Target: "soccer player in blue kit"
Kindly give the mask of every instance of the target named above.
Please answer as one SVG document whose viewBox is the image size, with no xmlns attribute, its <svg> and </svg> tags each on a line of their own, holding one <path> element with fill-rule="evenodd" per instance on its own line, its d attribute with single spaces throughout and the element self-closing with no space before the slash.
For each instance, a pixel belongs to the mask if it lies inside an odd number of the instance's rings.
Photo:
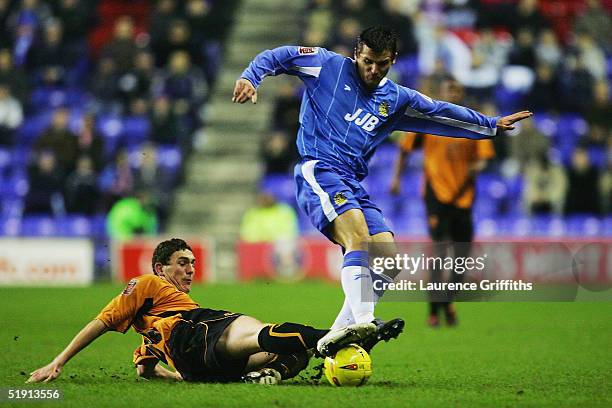
<svg viewBox="0 0 612 408">
<path fill-rule="evenodd" d="M 386 224 L 381 211 L 369 198 L 368 192 L 359 184 L 368 174 L 367 164 L 377 146 L 396 130 L 419 132 L 444 136 L 477 139 L 492 138 L 500 131 L 514 129 L 513 124 L 532 115 L 528 110 L 501 117 L 489 117 L 468 108 L 432 99 L 412 89 L 398 85 L 385 77 L 397 57 L 397 37 L 393 31 L 383 26 L 374 26 L 366 29 L 358 36 L 353 60 L 319 47 L 285 46 L 259 53 L 236 81 L 232 99 L 234 103 L 257 102 L 257 88 L 265 77 L 286 74 L 297 76 L 302 80 L 306 88 L 302 101 L 297 146 L 302 160 L 295 169 L 298 205 L 309 217 L 314 226 L 329 239 L 343 248 L 344 256 L 341 278 L 345 301 L 332 327 L 336 329 L 355 323 L 373 322 L 378 329 L 371 345 L 379 341 L 397 337 L 404 327 L 403 319 L 395 319 L 385 322 L 374 317 L 375 301 L 363 301 L 361 289 L 372 287 L 372 279 L 392 280 L 393 276 L 372 275 L 368 266 L 368 245 L 374 243 L 394 243 L 393 233 Z"/>
</svg>

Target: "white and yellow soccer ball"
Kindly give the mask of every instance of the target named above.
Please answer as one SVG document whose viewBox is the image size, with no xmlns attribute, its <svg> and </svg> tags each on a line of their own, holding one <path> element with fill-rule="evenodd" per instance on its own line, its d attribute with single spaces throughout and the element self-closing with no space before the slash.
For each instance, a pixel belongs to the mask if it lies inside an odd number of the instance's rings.
<svg viewBox="0 0 612 408">
<path fill-rule="evenodd" d="M 324 373 L 327 379 L 332 385 L 342 387 L 354 387 L 364 385 L 372 374 L 372 364 L 370 356 L 363 348 L 356 344 L 350 344 L 350 345 L 338 351 L 335 356 L 326 358 L 324 364 Z"/>
</svg>

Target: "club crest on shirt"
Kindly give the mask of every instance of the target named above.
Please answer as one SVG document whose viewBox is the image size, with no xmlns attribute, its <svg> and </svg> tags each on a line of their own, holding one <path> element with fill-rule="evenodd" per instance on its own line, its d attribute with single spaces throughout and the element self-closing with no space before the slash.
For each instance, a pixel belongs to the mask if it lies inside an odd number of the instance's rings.
<svg viewBox="0 0 612 408">
<path fill-rule="evenodd" d="M 338 206 L 340 206 L 346 203 L 347 202 L 347 198 L 345 194 L 343 192 L 339 192 L 335 194 L 333 198 L 334 199 L 334 203 Z"/>
<path fill-rule="evenodd" d="M 298 51 L 300 55 L 312 54 L 316 54 L 318 51 L 319 50 L 315 47 L 299 47 Z"/>
<path fill-rule="evenodd" d="M 127 295 L 131 294 L 138 281 L 136 278 L 130 280 L 125 288 L 122 293 L 122 295 Z"/>
<path fill-rule="evenodd" d="M 389 115 L 389 110 L 390 106 L 388 102 L 385 101 L 381 103 L 380 104 L 378 108 L 378 112 L 381 116 L 386 117 Z"/>
</svg>

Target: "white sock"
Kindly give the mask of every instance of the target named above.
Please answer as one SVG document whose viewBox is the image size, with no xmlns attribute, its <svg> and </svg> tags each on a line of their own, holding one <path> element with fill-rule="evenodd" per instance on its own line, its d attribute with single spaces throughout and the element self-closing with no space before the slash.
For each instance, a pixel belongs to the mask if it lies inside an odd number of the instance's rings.
<svg viewBox="0 0 612 408">
<path fill-rule="evenodd" d="M 366 251 L 352 251 L 345 254 L 341 277 L 342 287 L 345 294 L 346 300 L 352 312 L 355 323 L 371 322 L 374 318 L 374 307 L 375 305 L 372 292 L 372 280 L 368 266 L 368 259 Z"/>
<path fill-rule="evenodd" d="M 354 323 L 355 321 L 348 300 L 345 298 L 343 305 L 330 330 L 334 330 L 342 328 Z"/>
</svg>

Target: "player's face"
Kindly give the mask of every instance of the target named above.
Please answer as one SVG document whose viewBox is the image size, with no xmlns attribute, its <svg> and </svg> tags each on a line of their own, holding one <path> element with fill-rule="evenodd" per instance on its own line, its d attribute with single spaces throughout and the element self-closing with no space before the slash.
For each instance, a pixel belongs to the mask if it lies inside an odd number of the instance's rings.
<svg viewBox="0 0 612 408">
<path fill-rule="evenodd" d="M 392 65 L 395 63 L 395 55 L 393 55 L 391 51 L 384 51 L 380 53 L 375 52 L 366 45 L 364 43 L 359 50 L 359 47 L 355 52 L 355 59 L 359 76 L 369 90 L 373 90 L 387 74 Z"/>
<path fill-rule="evenodd" d="M 190 250 L 185 249 L 173 253 L 167 265 L 161 265 L 161 277 L 165 278 L 168 282 L 172 284 L 179 290 L 186 293 L 190 291 L 195 270 L 195 257 Z"/>
</svg>

